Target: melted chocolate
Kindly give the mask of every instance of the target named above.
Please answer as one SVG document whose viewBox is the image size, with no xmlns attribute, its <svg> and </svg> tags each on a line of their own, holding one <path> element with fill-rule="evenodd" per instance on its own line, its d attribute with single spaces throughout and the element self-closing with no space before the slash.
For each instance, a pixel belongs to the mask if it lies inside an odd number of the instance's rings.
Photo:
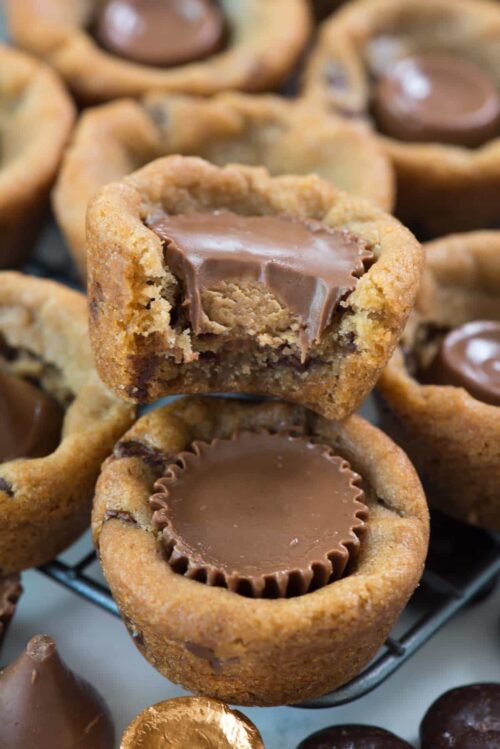
<svg viewBox="0 0 500 749">
<path fill-rule="evenodd" d="M 20 458 L 32 458 L 43 457 L 51 453 L 59 445 L 64 415 L 64 411 L 54 399 L 30 383 L 15 377 L 0 369 L 0 432 L 0 463 Z"/>
<path fill-rule="evenodd" d="M 188 577 L 254 597 L 280 597 L 303 594 L 314 588 L 321 587 L 344 573 L 350 554 L 357 550 L 367 511 L 363 502 L 364 493 L 356 483 L 359 479 L 345 460 L 333 454 L 331 448 L 288 435 L 263 432 L 244 432 L 228 440 L 214 440 L 211 444 L 194 443 L 193 452 L 180 454 L 163 479 L 156 483 L 157 494 L 152 497 L 155 524 L 161 529 L 170 566 Z"/>
<path fill-rule="evenodd" d="M 420 379 L 426 383 L 463 387 L 475 398 L 489 404 L 500 406 L 500 322 L 488 321 L 474 321 L 457 328 L 446 335 L 432 364 Z"/>
<path fill-rule="evenodd" d="M 313 734 L 299 744 L 298 749 L 413 749 L 409 744 L 386 730 L 376 727 L 360 725 L 344 725 L 323 729 Z"/>
<path fill-rule="evenodd" d="M 483 144 L 500 133 L 500 95 L 495 81 L 489 74 L 474 63 L 457 57 L 427 54 L 403 59 L 391 66 L 380 78 L 374 90 L 374 111 L 379 129 L 387 135 L 403 141 L 424 142 L 435 142 L 475 147 Z"/>
<path fill-rule="evenodd" d="M 28 644 L 25 652 L 0 675 L 0 746 L 12 749 L 67 749 L 74 747 L 80 749 L 114 749 L 114 731 L 109 711 L 101 697 L 91 685 L 71 672 L 58 655 L 54 641 L 48 636 L 36 636 Z"/>
<path fill-rule="evenodd" d="M 221 48 L 224 38 L 224 17 L 214 0 L 105 0 L 98 14 L 95 34 L 97 39 L 105 49 L 128 60 L 148 65 L 171 66 L 201 59 L 216 52 Z"/>
<path fill-rule="evenodd" d="M 500 745 L 500 683 L 486 683 L 465 686 L 448 691 L 432 704 L 423 719 L 420 729 L 422 749 L 493 749 L 498 749 Z"/>
<path fill-rule="evenodd" d="M 340 301 L 355 289 L 358 277 L 364 272 L 363 262 L 370 259 L 371 255 L 363 242 L 346 231 L 329 228 L 318 222 L 305 222 L 284 216 L 244 216 L 224 211 L 152 217 L 147 224 L 165 243 L 165 257 L 170 270 L 185 283 L 191 325 L 196 335 L 203 332 L 202 292 L 224 281 L 257 281 L 267 288 L 299 317 L 303 326 L 302 345 L 303 356 L 313 341 L 318 342 Z"/>
</svg>

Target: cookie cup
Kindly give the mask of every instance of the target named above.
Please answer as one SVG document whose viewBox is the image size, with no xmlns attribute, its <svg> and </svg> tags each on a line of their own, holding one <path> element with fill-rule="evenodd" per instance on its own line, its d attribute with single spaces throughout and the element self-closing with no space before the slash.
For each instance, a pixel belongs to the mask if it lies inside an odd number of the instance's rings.
<svg viewBox="0 0 500 749">
<path fill-rule="evenodd" d="M 259 404 L 229 399 L 199 397 L 181 399 L 140 419 L 116 446 L 114 454 L 105 464 L 97 486 L 93 517 L 93 534 L 104 572 L 133 640 L 145 657 L 165 676 L 188 689 L 234 703 L 252 705 L 280 705 L 315 698 L 348 681 L 364 667 L 383 642 L 421 577 L 428 539 L 428 512 L 419 480 L 405 455 L 382 433 L 357 416 L 341 424 L 325 420 L 300 407 L 276 402 Z M 369 515 L 359 554 L 348 576 L 314 592 L 293 598 L 276 600 L 252 599 L 189 579 L 173 571 L 164 558 L 160 533 L 154 527 L 149 499 L 155 482 L 175 454 L 190 447 L 193 440 L 211 441 L 214 437 L 227 438 L 239 429 L 294 430 L 334 449 L 364 478 Z"/>
<path fill-rule="evenodd" d="M 25 260 L 39 233 L 48 205 L 48 193 L 55 177 L 63 151 L 70 134 L 74 119 L 73 105 L 59 78 L 50 68 L 18 51 L 0 44 L 0 136 L 2 145 L 0 155 L 0 269 L 18 266 Z"/>
<path fill-rule="evenodd" d="M 126 96 L 139 96 L 152 90 L 208 95 L 230 89 L 258 91 L 273 89 L 289 74 L 308 39 L 311 27 L 310 14 L 305 0 L 241 0 L 236 3 L 231 0 L 220 1 L 231 32 L 225 49 L 201 61 L 165 68 L 142 65 L 113 55 L 98 45 L 89 32 L 98 7 L 98 0 L 83 3 L 78 0 L 6 0 L 7 17 L 12 37 L 17 45 L 48 61 L 61 75 L 80 101 L 87 102 L 103 101 Z"/>
<path fill-rule="evenodd" d="M 490 74 L 500 87 L 500 6 L 492 0 L 355 0 L 324 23 L 305 74 L 303 95 L 308 99 L 328 109 L 355 117 L 370 118 L 371 75 L 380 72 L 405 55 L 433 52 L 459 56 L 474 62 Z M 413 227 L 424 236 L 441 236 L 447 233 L 483 228 L 494 225 L 498 219 L 498 197 L 500 193 L 500 136 L 477 148 L 471 148 L 435 143 L 416 143 L 399 141 L 379 134 L 380 142 L 395 166 L 397 185 L 396 215 L 407 225 Z"/>
<path fill-rule="evenodd" d="M 136 402 L 151 402 L 167 394 L 207 392 L 244 392 L 271 395 L 302 403 L 329 417 L 342 418 L 353 412 L 370 389 L 394 349 L 414 301 L 420 278 L 423 251 L 412 235 L 394 219 L 365 201 L 346 195 L 315 176 L 271 177 L 266 170 L 236 165 L 219 168 L 198 158 L 174 156 L 158 160 L 121 181 L 104 187 L 90 203 L 87 219 L 91 336 L 100 377 L 122 398 Z M 285 214 L 293 218 L 323 222 L 326 227 L 348 231 L 365 242 L 376 260 L 358 281 L 355 290 L 340 304 L 318 342 L 311 345 L 306 361 L 300 361 L 297 325 L 262 339 L 250 327 L 241 334 L 239 326 L 244 314 L 237 309 L 234 323 L 229 323 L 220 334 L 197 335 L 182 320 L 183 290 L 165 262 L 162 241 L 143 223 L 158 209 L 173 214 L 200 211 L 226 210 L 253 215 Z"/>
<path fill-rule="evenodd" d="M 432 505 L 461 521 L 500 531 L 500 407 L 481 402 L 461 387 L 421 384 L 415 377 L 415 360 L 424 356 L 427 362 L 435 349 L 437 332 L 445 331 L 474 320 L 500 320 L 500 232 L 474 232 L 444 238 L 425 245 L 427 261 L 426 270 L 415 313 L 411 318 L 403 340 L 403 348 L 396 352 L 379 380 L 378 389 L 384 428 L 407 452 L 422 476 Z"/>
<path fill-rule="evenodd" d="M 1 272 L 0 277 L 0 343 L 5 344 L 16 354 L 5 363 L 14 374 L 29 376 L 37 381 L 63 405 L 67 407 L 60 444 L 52 454 L 42 458 L 17 460 L 0 463 L 0 574 L 4 575 L 47 562 L 75 540 L 89 524 L 91 501 L 101 463 L 110 453 L 115 442 L 133 422 L 134 410 L 119 401 L 106 390 L 94 371 L 88 341 L 85 300 L 83 296 L 55 283 L 10 272 Z"/>
<path fill-rule="evenodd" d="M 264 166 L 274 175 L 315 173 L 346 192 L 368 199 L 383 210 L 390 211 L 393 205 L 394 181 L 392 166 L 377 141 L 368 128 L 302 103 L 289 101 L 271 95 L 260 96 L 226 93 L 210 99 L 177 95 L 149 95 L 139 102 L 123 100 L 91 109 L 83 113 L 75 131 L 71 147 L 67 151 L 53 197 L 56 216 L 83 276 L 86 272 L 85 216 L 88 203 L 101 186 L 122 178 L 157 157 L 175 154 L 199 156 L 221 166 L 230 162 Z"/>
</svg>

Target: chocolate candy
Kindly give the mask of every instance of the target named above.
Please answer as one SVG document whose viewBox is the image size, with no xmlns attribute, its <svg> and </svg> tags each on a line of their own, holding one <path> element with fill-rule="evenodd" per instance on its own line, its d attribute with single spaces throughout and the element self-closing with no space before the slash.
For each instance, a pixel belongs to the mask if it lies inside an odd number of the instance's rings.
<svg viewBox="0 0 500 749">
<path fill-rule="evenodd" d="M 204 697 L 183 697 L 162 702 L 144 710 L 128 727 L 122 738 L 120 749 L 159 749 L 163 747 L 171 749 L 265 749 L 259 732 L 252 722 L 241 713 L 218 700 Z"/>
<path fill-rule="evenodd" d="M 317 222 L 303 222 L 283 216 L 245 216 L 223 211 L 218 212 L 154 216 L 148 221 L 148 225 L 165 243 L 166 262 L 174 274 L 185 283 L 192 329 L 198 334 L 203 331 L 202 293 L 227 280 L 237 283 L 257 282 L 270 289 L 281 302 L 295 312 L 300 319 L 303 327 L 301 341 L 303 357 L 313 341 L 318 341 L 340 302 L 356 287 L 357 279 L 364 271 L 363 263 L 371 258 L 371 253 L 361 241 L 346 231 L 335 230 Z"/>
<path fill-rule="evenodd" d="M 488 404 L 500 406 L 500 322 L 490 321 L 475 321 L 460 326 L 446 335 L 434 360 L 422 379 L 435 384 L 450 385 L 464 388 L 474 397 Z"/>
<path fill-rule="evenodd" d="M 500 97 L 494 78 L 474 63 L 462 58 L 442 55 L 428 54 L 405 58 L 390 66 L 377 82 L 374 92 L 374 111 L 379 129 L 387 135 L 403 141 L 424 142 L 435 142 L 473 147 L 479 146 L 500 134 Z"/>
<path fill-rule="evenodd" d="M 15 613 L 17 603 L 22 593 L 22 587 L 20 583 L 20 575 L 14 574 L 0 579 L 0 647 Z"/>
<path fill-rule="evenodd" d="M 109 711 L 101 697 L 91 685 L 71 672 L 58 655 L 54 641 L 48 636 L 36 636 L 28 644 L 26 650 L 19 658 L 0 674 L 0 747 L 11 749 L 69 749 L 73 747 L 80 749 L 114 749 L 114 730 Z"/>
<path fill-rule="evenodd" d="M 0 463 L 20 458 L 34 458 L 46 456 L 56 449 L 60 441 L 61 431 L 64 414 L 63 410 L 55 400 L 40 389 L 28 382 L 12 376 L 5 371 L 0 369 L 0 432 Z"/>
<path fill-rule="evenodd" d="M 151 501 L 155 510 L 154 521 L 162 531 L 170 566 L 188 577 L 254 597 L 281 597 L 299 595 L 325 585 L 343 574 L 350 557 L 356 552 L 367 512 L 362 489 L 357 484 L 359 478 L 342 458 L 335 456 L 329 447 L 312 443 L 304 438 L 264 432 L 244 432 L 228 440 L 214 440 L 211 444 L 194 443 L 191 453 L 182 453 L 155 487 L 158 492 Z"/>
<path fill-rule="evenodd" d="M 437 699 L 428 710 L 424 717 L 420 727 L 421 749 L 500 749 L 500 683 L 485 683 L 465 686 L 450 690 Z"/>
<path fill-rule="evenodd" d="M 99 12 L 96 27 L 96 38 L 107 50 L 128 60 L 149 65 L 171 66 L 201 59 L 219 50 L 224 40 L 224 17 L 214 0 L 105 0 Z"/>
<path fill-rule="evenodd" d="M 344 725 L 323 729 L 313 734 L 299 744 L 298 749 L 413 749 L 409 744 L 388 731 L 377 727 L 358 725 Z"/>
</svg>

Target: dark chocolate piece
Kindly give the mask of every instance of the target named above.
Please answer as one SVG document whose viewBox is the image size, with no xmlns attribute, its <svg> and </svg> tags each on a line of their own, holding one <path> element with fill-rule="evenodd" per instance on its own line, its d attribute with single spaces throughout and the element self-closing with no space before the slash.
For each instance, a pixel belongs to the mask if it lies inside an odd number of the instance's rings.
<svg viewBox="0 0 500 749">
<path fill-rule="evenodd" d="M 102 46 L 111 52 L 128 60 L 148 65 L 169 66 L 187 63 L 204 58 L 216 52 L 223 46 L 225 27 L 224 18 L 215 0 L 104 0 L 100 9 L 95 30 L 96 37 Z"/>
<path fill-rule="evenodd" d="M 342 576 L 350 557 L 355 555 L 367 513 L 363 491 L 357 484 L 360 477 L 352 471 L 345 460 L 335 455 L 330 447 L 313 443 L 304 438 L 265 432 L 243 432 L 227 440 L 215 440 L 211 443 L 193 443 L 192 452 L 181 453 L 165 475 L 154 486 L 158 493 L 151 498 L 155 524 L 161 529 L 168 560 L 172 568 L 190 578 L 249 596 L 274 598 L 304 594 Z"/>
<path fill-rule="evenodd" d="M 500 95 L 494 78 L 473 62 L 457 57 L 432 54 L 421 55 L 405 58 L 388 67 L 377 83 L 374 90 L 374 111 L 378 127 L 384 134 L 403 141 L 418 142 L 434 142 L 474 147 L 479 146 L 500 134 Z"/>
<path fill-rule="evenodd" d="M 500 683 L 483 683 L 470 685 L 452 689 L 441 696 L 430 706 L 421 723 L 420 734 L 423 749 L 494 749 L 498 749 L 500 745 Z"/>
<path fill-rule="evenodd" d="M 63 410 L 53 398 L 28 382 L 12 376 L 0 368 L 0 459 L 0 463 L 20 458 L 30 458 L 43 457 L 51 453 L 59 445 L 64 414 Z"/>
<path fill-rule="evenodd" d="M 410 745 L 392 733 L 378 727 L 359 725 L 343 725 L 324 729 L 313 734 L 300 743 L 297 749 L 413 749 Z"/>
<path fill-rule="evenodd" d="M 114 729 L 108 708 L 96 690 L 87 682 L 74 674 L 59 657 L 55 643 L 50 637 L 40 635 L 33 638 L 28 644 L 25 652 L 0 674 L 0 747 L 11 749 L 77 749 L 114 749 Z"/>
<path fill-rule="evenodd" d="M 332 229 L 318 222 L 305 222 L 285 216 L 244 216 L 224 211 L 151 217 L 147 224 L 165 243 L 165 259 L 171 271 L 184 282 L 191 325 L 196 334 L 203 332 L 202 292 L 224 281 L 257 282 L 270 289 L 273 294 L 299 317 L 303 326 L 302 343 L 303 355 L 313 341 L 318 342 L 338 305 L 355 288 L 358 277 L 364 273 L 364 263 L 373 257 L 364 242 L 344 230 Z"/>
<path fill-rule="evenodd" d="M 0 649 L 16 610 L 17 603 L 23 591 L 20 581 L 20 574 L 14 574 L 0 579 Z"/>
<path fill-rule="evenodd" d="M 422 373 L 421 382 L 455 386 L 464 388 L 475 398 L 491 405 L 500 405 L 500 322 L 490 321 L 475 321 L 463 325 L 449 332 L 443 340 L 436 356 L 427 370 Z"/>
</svg>

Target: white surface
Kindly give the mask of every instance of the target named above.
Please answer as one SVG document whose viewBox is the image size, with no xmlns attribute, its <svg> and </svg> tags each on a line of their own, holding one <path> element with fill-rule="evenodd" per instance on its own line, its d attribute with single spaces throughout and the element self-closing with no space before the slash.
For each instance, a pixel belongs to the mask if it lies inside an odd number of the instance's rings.
<svg viewBox="0 0 500 749">
<path fill-rule="evenodd" d="M 471 607 L 457 617 L 387 682 L 370 695 L 346 707 L 315 711 L 288 708 L 260 709 L 243 709 L 261 730 L 267 749 L 294 749 L 300 740 L 312 732 L 329 725 L 347 722 L 375 724 L 386 728 L 417 745 L 418 725 L 428 705 L 442 692 L 455 686 L 476 681 L 500 680 L 500 647 L 499 638 L 500 588 L 483 603 Z M 40 633 L 50 634 L 56 638 L 62 654 L 73 669 L 96 685 L 110 705 L 115 719 L 118 738 L 135 715 L 145 707 L 158 701 L 182 694 L 181 690 L 165 680 L 145 661 L 135 648 L 120 621 L 63 589 L 34 570 L 23 575 L 25 593 L 20 603 L 15 621 L 8 635 L 2 657 L 4 664 L 16 657 L 33 635 Z M 87 540 L 78 544 L 76 551 L 89 548 Z M 45 244 L 52 245 L 55 237 L 52 233 Z M 2 35 L 1 11 L 0 7 L 0 39 Z"/>
</svg>

